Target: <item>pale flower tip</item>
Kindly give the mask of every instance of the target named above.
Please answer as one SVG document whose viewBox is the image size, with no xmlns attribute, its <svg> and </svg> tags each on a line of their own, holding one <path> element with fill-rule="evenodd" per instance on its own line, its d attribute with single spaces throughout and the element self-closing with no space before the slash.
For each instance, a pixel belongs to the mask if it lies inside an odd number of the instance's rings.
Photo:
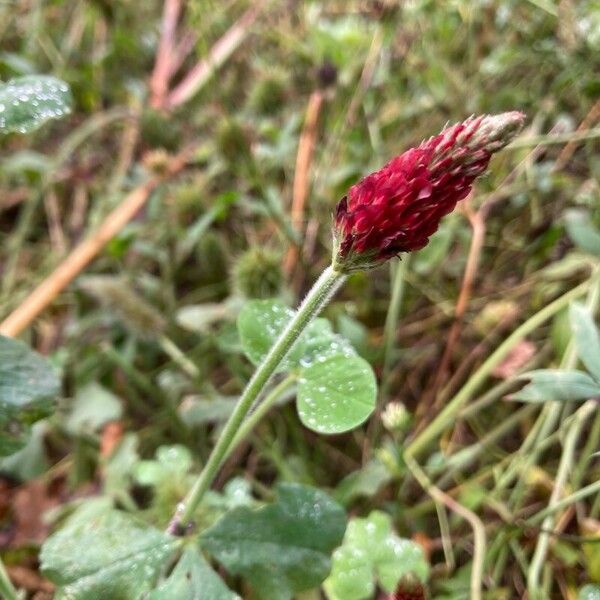
<svg viewBox="0 0 600 600">
<path fill-rule="evenodd" d="M 481 137 L 486 136 L 489 142 L 498 142 L 500 148 L 511 142 L 518 134 L 521 130 L 524 124 L 526 115 L 519 111 L 511 111 L 494 115 L 489 115 L 484 118 L 481 124 L 480 131 Z"/>
<path fill-rule="evenodd" d="M 389 431 L 398 431 L 403 429 L 409 425 L 412 417 L 402 402 L 391 402 L 387 404 L 381 416 L 382 422 L 385 428 Z"/>
</svg>

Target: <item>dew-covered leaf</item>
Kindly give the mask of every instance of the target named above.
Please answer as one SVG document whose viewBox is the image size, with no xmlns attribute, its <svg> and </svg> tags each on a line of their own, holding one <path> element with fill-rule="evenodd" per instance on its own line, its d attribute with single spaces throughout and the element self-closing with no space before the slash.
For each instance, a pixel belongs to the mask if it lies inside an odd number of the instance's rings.
<svg viewBox="0 0 600 600">
<path fill-rule="evenodd" d="M 34 400 L 41 398 L 47 398 L 58 394 L 59 381 L 55 371 L 46 359 L 21 342 L 5 336 L 0 336 L 0 401 L 5 405 L 17 407 L 25 405 Z"/>
<path fill-rule="evenodd" d="M 600 600 L 600 585 L 591 584 L 587 584 L 580 589 L 577 596 L 577 600 Z"/>
<path fill-rule="evenodd" d="M 392 592 L 402 576 L 411 573 L 424 582 L 428 579 L 429 567 L 422 549 L 418 544 L 410 540 L 398 537 L 392 530 L 391 518 L 383 512 L 374 511 L 366 518 L 356 518 L 350 521 L 341 547 L 334 552 L 332 571 L 325 583 L 325 589 L 330 600 L 365 600 L 372 597 L 375 591 L 376 582 L 388 593 Z"/>
<path fill-rule="evenodd" d="M 8 337 L 0 336 L 0 456 L 12 454 L 24 446 L 28 437 L 29 425 L 51 413 L 52 407 L 52 398 L 59 392 L 59 380 L 54 370 L 48 361 L 21 342 Z"/>
<path fill-rule="evenodd" d="M 256 511 L 243 506 L 226 514 L 212 527 L 201 535 L 201 545 L 231 573 L 245 577 L 252 586 L 257 598 L 264 600 L 290 600 L 294 593 L 316 587 L 327 577 L 331 567 L 330 554 L 342 539 L 346 523 L 345 511 L 340 506 L 322 491 L 297 484 L 283 484 L 278 487 L 277 501 Z"/>
<path fill-rule="evenodd" d="M 0 133 L 14 132 L 27 133 L 40 127 L 49 120 L 61 118 L 71 112 L 72 98 L 68 84 L 52 76 L 31 75 L 13 79 L 5 83 L 0 83 Z"/>
<path fill-rule="evenodd" d="M 600 395 L 600 384 L 596 382 L 588 375 L 581 371 L 543 369 L 525 373 L 518 378 L 531 380 L 524 388 L 509 396 L 510 400 L 536 403 L 548 401 L 577 401 L 586 400 Z"/>
<path fill-rule="evenodd" d="M 302 372 L 298 386 L 297 405 L 298 413 L 303 424 L 316 432 L 331 434 L 345 432 L 363 423 L 374 410 L 377 391 L 376 379 L 372 369 L 368 362 L 357 356 L 346 356 L 337 354 L 329 357 L 322 361 L 316 361 Z"/>
<path fill-rule="evenodd" d="M 590 309 L 580 303 L 573 303 L 570 307 L 569 314 L 571 326 L 573 333 L 577 350 L 579 357 L 590 373 L 597 381 L 600 381 L 600 333 L 595 323 Z"/>
<path fill-rule="evenodd" d="M 243 349 L 250 360 L 256 365 L 260 364 L 281 332 L 294 315 L 294 311 L 278 300 L 251 300 L 245 304 L 238 317 L 237 325 Z M 279 371 L 288 370 L 298 362 L 303 353 L 303 337 L 293 347 L 279 367 Z"/>
<path fill-rule="evenodd" d="M 175 444 L 171 445 L 160 446 L 155 453 L 155 460 L 143 460 L 138 462 L 133 471 L 134 478 L 138 484 L 149 486 L 158 485 L 169 479 L 186 475 L 192 467 L 192 456 L 189 450 L 183 445 Z"/>
<path fill-rule="evenodd" d="M 196 548 L 190 546 L 186 548 L 170 576 L 165 581 L 149 594 L 148 600 L 236 600 L 240 597 L 230 591 L 222 580 Z"/>
<path fill-rule="evenodd" d="M 252 300 L 245 305 L 238 318 L 238 329 L 243 349 L 251 361 L 259 365 L 281 332 L 294 315 L 294 311 L 277 299 L 269 300 Z M 323 361 L 327 358 L 334 355 L 355 356 L 356 352 L 348 340 L 333 331 L 330 322 L 324 318 L 316 318 L 306 329 L 297 341 L 279 368 L 280 372 L 297 367 L 308 367 L 318 361 Z"/>
<path fill-rule="evenodd" d="M 89 512 L 85 505 L 72 516 L 64 527 L 49 537 L 42 547 L 40 558 L 42 571 L 57 587 L 55 600 L 84 600 L 95 599 L 127 600 L 138 599 L 152 588 L 162 567 L 170 557 L 178 544 L 177 540 L 158 530 L 147 526 L 124 513 L 114 510 Z"/>
<path fill-rule="evenodd" d="M 317 362 L 322 362 L 329 357 L 335 355 L 356 356 L 356 352 L 350 342 L 342 336 L 333 332 L 330 322 L 326 319 L 322 318 L 317 318 L 308 326 L 303 336 L 303 347 L 299 362 L 302 367 L 308 367 Z"/>
</svg>

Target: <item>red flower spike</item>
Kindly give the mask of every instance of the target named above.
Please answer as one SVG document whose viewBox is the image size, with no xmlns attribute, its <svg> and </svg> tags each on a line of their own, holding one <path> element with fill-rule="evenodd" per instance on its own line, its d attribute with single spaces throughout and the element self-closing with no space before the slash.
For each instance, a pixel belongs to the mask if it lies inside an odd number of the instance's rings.
<svg viewBox="0 0 600 600">
<path fill-rule="evenodd" d="M 438 228 L 440 220 L 454 209 L 457 203 L 470 193 L 474 180 L 486 170 L 491 156 L 509 143 L 520 131 L 525 118 L 522 113 L 515 111 L 494 115 L 473 117 L 444 129 L 441 133 L 394 158 L 381 169 L 369 175 L 350 188 L 348 194 L 338 204 L 333 228 L 334 242 L 333 267 L 337 272 L 345 273 L 372 268 L 397 254 L 422 249 L 428 242 L 430 237 Z"/>
</svg>

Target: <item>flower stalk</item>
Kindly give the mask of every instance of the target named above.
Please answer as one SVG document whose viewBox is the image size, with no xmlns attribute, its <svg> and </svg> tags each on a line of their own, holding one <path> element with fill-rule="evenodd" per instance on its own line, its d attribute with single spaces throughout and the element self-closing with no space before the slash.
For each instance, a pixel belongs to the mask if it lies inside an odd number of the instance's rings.
<svg viewBox="0 0 600 600">
<path fill-rule="evenodd" d="M 214 481 L 222 462 L 227 455 L 231 445 L 236 439 L 238 432 L 254 403 L 270 380 L 279 365 L 306 328 L 322 310 L 342 284 L 346 277 L 329 266 L 325 269 L 304 300 L 292 319 L 280 335 L 248 383 L 235 408 L 228 420 L 199 477 L 185 499 L 180 505 L 168 528 L 169 533 L 180 536 L 184 533 L 204 495 Z"/>
</svg>

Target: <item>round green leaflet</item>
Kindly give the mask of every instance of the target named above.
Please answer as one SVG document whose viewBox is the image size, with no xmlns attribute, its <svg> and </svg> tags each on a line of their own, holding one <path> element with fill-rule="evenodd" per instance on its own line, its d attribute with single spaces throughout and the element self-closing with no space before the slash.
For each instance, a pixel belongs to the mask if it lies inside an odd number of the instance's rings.
<svg viewBox="0 0 600 600">
<path fill-rule="evenodd" d="M 374 374 L 369 364 L 363 359 L 357 356 L 333 355 L 321 361 L 316 361 L 303 371 L 299 380 L 297 399 L 297 410 L 303 424 L 317 433 L 332 434 L 340 433 L 353 429 L 368 418 L 375 406 L 377 386 Z"/>
</svg>

